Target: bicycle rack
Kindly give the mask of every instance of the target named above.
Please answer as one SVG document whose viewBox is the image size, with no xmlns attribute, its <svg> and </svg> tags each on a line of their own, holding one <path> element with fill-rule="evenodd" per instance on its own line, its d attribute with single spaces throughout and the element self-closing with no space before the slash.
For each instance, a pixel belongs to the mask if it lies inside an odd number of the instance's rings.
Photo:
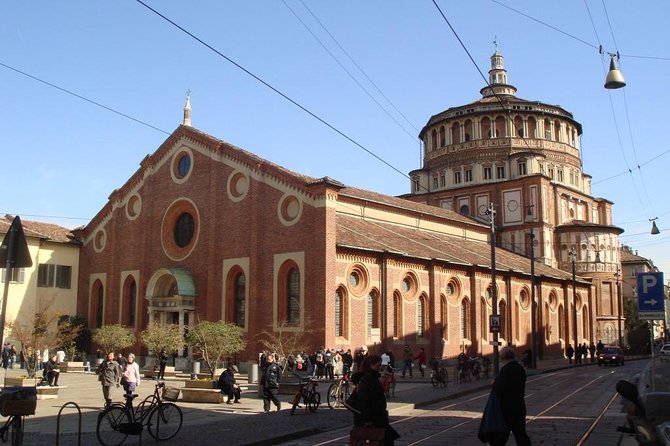
<svg viewBox="0 0 670 446">
<path fill-rule="evenodd" d="M 60 429 L 61 413 L 67 406 L 72 405 L 77 409 L 78 413 L 78 437 L 77 446 L 81 446 L 82 419 L 81 409 L 77 403 L 70 401 L 63 404 L 59 410 L 57 417 L 56 443 L 56 446 L 59 446 L 60 440 Z"/>
</svg>

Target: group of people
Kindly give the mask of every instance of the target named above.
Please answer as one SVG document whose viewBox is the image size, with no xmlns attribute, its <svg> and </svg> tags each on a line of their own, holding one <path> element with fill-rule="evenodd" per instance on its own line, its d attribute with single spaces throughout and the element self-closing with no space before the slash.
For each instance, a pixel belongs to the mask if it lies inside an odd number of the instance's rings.
<svg viewBox="0 0 670 446">
<path fill-rule="evenodd" d="M 307 375 L 317 379 L 334 379 L 348 373 L 351 369 L 354 362 L 354 358 L 350 349 L 345 350 L 341 349 L 327 349 L 322 347 L 310 354 L 303 350 L 302 352 L 296 355 L 289 355 L 286 359 L 286 365 L 289 371 L 305 371 Z"/>
<path fill-rule="evenodd" d="M 590 362 L 595 362 L 596 356 L 602 352 L 604 348 L 604 345 L 600 339 L 595 346 L 592 342 L 588 347 L 585 342 L 581 344 L 577 344 L 576 348 L 569 344 L 566 349 L 566 355 L 569 359 L 569 363 L 572 364 L 573 362 L 573 355 L 574 357 L 574 364 L 581 364 L 586 361 L 588 355 L 590 354 Z"/>
<path fill-rule="evenodd" d="M 104 407 L 108 407 L 112 403 L 111 392 L 111 388 L 123 386 L 124 392 L 128 395 L 133 395 L 141 380 L 140 375 L 139 366 L 135 361 L 135 355 L 131 352 L 125 357 L 119 353 L 118 358 L 115 358 L 114 352 L 110 351 L 98 366 L 97 371 L 98 379 L 101 384 L 103 396 L 105 403 Z"/>
</svg>

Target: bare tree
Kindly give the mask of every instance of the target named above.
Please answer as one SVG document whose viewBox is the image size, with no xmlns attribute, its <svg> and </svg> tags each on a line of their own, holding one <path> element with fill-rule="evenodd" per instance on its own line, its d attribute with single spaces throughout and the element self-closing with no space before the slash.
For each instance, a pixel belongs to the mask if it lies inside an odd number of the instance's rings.
<svg viewBox="0 0 670 446">
<path fill-rule="evenodd" d="M 12 336 L 20 342 L 24 353 L 24 357 L 26 361 L 26 367 L 29 377 L 34 377 L 36 363 L 40 358 L 37 357 L 37 350 L 52 347 L 56 339 L 57 327 L 57 322 L 60 316 L 59 314 L 51 310 L 54 298 L 39 301 L 33 313 L 29 311 L 24 311 L 20 312 L 17 318 L 8 322 L 8 327 Z"/>
<path fill-rule="evenodd" d="M 280 358 L 280 363 L 283 371 L 287 368 L 287 358 L 291 355 L 295 356 L 305 349 L 306 351 L 309 347 L 305 339 L 305 335 L 311 332 L 313 324 L 312 319 L 306 318 L 302 326 L 298 326 L 284 322 L 278 325 L 276 331 L 273 327 L 262 331 L 257 334 L 262 347 L 269 352 L 278 354 Z"/>
</svg>

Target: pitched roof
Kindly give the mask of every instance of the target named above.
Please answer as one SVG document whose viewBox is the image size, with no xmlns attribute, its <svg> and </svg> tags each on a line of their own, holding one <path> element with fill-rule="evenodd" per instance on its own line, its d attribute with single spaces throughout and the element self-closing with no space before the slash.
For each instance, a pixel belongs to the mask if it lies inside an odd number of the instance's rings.
<svg viewBox="0 0 670 446">
<path fill-rule="evenodd" d="M 20 219 L 26 237 L 33 237 L 61 243 L 77 243 L 70 229 L 54 224 Z M 6 234 L 15 216 L 6 215 L 0 218 L 0 234 Z"/>
<path fill-rule="evenodd" d="M 409 257 L 440 260 L 449 263 L 464 265 L 475 265 L 490 268 L 491 264 L 490 251 L 490 245 L 486 242 L 385 223 L 373 222 L 362 218 L 345 215 L 337 215 L 337 246 L 381 252 L 386 251 Z M 496 248 L 496 270 L 503 271 L 513 270 L 530 275 L 530 259 L 502 248 Z M 571 274 L 536 262 L 535 269 L 536 276 L 545 276 L 563 279 L 571 278 Z"/>
</svg>

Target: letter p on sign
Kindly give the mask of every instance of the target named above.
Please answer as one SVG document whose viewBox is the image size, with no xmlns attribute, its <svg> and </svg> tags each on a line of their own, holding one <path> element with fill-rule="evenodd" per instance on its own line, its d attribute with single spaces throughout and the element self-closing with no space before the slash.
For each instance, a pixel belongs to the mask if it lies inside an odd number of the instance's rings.
<svg viewBox="0 0 670 446">
<path fill-rule="evenodd" d="M 650 275 L 644 275 L 642 278 L 642 293 L 645 294 L 649 293 L 649 288 L 654 289 L 657 284 L 657 280 L 656 276 Z"/>
</svg>

